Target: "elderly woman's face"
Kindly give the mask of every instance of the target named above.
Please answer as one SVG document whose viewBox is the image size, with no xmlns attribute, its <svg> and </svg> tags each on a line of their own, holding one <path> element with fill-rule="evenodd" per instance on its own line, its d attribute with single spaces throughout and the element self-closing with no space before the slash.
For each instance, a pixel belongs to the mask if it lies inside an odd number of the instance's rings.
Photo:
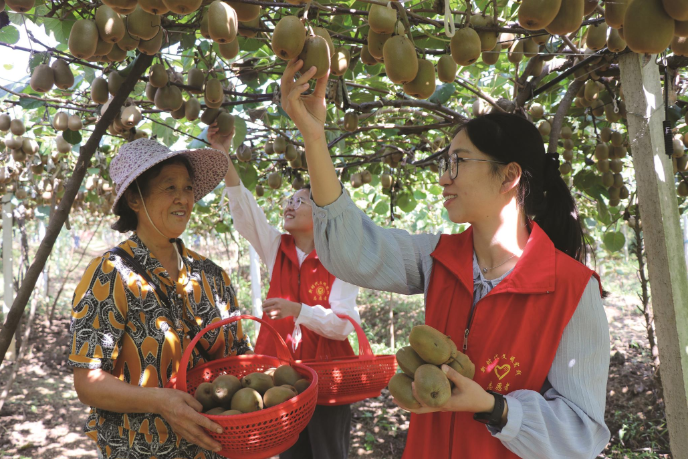
<svg viewBox="0 0 688 459">
<path fill-rule="evenodd" d="M 148 195 L 144 197 L 146 208 L 153 223 L 168 238 L 178 238 L 184 231 L 188 223 L 194 203 L 193 183 L 186 167 L 180 164 L 172 164 L 164 167 L 158 176 L 151 180 L 148 186 Z M 158 234 L 151 226 L 151 222 L 146 216 L 143 206 L 137 206 L 136 210 L 138 219 L 138 231 L 143 225 L 152 234 Z"/>
</svg>

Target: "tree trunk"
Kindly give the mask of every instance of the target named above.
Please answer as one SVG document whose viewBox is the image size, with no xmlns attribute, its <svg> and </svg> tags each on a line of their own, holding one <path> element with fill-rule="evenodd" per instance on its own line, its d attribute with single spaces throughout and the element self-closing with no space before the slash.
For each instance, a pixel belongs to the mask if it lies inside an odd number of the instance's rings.
<svg viewBox="0 0 688 459">
<path fill-rule="evenodd" d="M 79 157 L 72 175 L 66 185 L 64 195 L 57 208 L 48 226 L 45 237 L 41 242 L 34 259 L 12 305 L 3 328 L 0 332 L 0 365 L 4 359 L 5 354 L 11 342 L 12 336 L 20 321 L 25 308 L 33 291 L 39 275 L 43 269 L 62 227 L 66 221 L 77 193 L 82 182 L 91 159 L 103 135 L 134 87 L 139 78 L 152 62 L 153 56 L 140 54 L 137 59 L 119 91 L 114 97 L 107 110 L 96 124 L 94 130 L 85 145 L 81 147 Z"/>
</svg>

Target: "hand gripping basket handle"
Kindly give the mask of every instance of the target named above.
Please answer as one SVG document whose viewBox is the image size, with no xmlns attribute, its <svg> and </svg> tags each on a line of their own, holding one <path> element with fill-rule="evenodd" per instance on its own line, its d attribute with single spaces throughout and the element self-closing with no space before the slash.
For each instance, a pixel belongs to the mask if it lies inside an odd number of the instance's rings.
<svg viewBox="0 0 688 459">
<path fill-rule="evenodd" d="M 335 313 L 339 318 L 347 320 L 352 324 L 356 332 L 358 340 L 359 350 L 359 357 L 366 359 L 372 359 L 375 357 L 370 346 L 370 344 L 365 333 L 359 324 L 353 319 L 347 315 L 343 314 L 339 314 Z"/>
<path fill-rule="evenodd" d="M 234 317 L 228 318 L 212 324 L 206 327 L 197 334 L 186 348 L 180 362 L 179 370 L 177 374 L 176 383 L 177 389 L 187 392 L 187 366 L 195 345 L 205 333 L 212 330 L 238 321 L 242 319 L 248 319 L 256 321 L 260 323 L 272 334 L 276 341 L 277 358 L 282 361 L 287 362 L 292 366 L 295 362 L 286 344 L 283 339 L 275 329 L 266 321 L 250 315 L 241 315 Z"/>
</svg>

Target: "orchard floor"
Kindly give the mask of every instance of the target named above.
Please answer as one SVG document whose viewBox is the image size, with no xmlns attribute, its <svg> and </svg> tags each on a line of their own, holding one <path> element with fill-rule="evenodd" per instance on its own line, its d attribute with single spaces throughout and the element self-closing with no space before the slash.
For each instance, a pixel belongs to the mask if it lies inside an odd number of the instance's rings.
<svg viewBox="0 0 688 459">
<path fill-rule="evenodd" d="M 9 397 L 0 414 L 0 457 L 49 459 L 66 458 L 95 458 L 94 446 L 81 432 L 87 409 L 79 401 L 73 388 L 71 371 L 66 365 L 70 339 L 67 318 L 61 318 L 48 327 L 46 323 L 35 324 L 36 331 L 29 344 L 32 348 L 31 355 L 19 371 Z M 612 432 L 612 439 L 601 458 L 668 458 L 668 435 L 662 409 L 662 401 L 657 399 L 656 384 L 652 374 L 643 317 L 636 311 L 637 297 L 613 294 L 604 301 L 610 325 L 613 358 L 609 376 L 606 420 Z M 409 417 L 392 403 L 388 392 L 384 390 L 382 396 L 354 404 L 350 458 L 400 458 L 403 451 Z M 362 313 L 365 322 L 385 324 L 388 317 L 386 308 L 367 308 L 363 306 Z M 1 390 L 7 382 L 12 365 L 6 365 L 0 371 Z M 405 314 L 397 314 L 397 320 L 413 320 L 404 318 Z"/>
</svg>

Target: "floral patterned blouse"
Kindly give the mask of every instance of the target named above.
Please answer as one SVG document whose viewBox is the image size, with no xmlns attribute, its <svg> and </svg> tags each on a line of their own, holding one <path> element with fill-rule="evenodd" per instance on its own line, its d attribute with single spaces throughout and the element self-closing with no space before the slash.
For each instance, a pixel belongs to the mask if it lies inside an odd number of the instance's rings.
<svg viewBox="0 0 688 459">
<path fill-rule="evenodd" d="M 130 384 L 142 387 L 164 387 L 177 372 L 183 352 L 190 343 L 194 321 L 199 330 L 216 321 L 239 314 L 234 291 L 227 273 L 213 262 L 183 246 L 181 252 L 184 264 L 177 282 L 173 281 L 163 266 L 135 234 L 119 245 L 144 267 L 153 281 L 166 293 L 175 310 L 171 311 L 158 299 L 154 289 L 117 256 L 107 252 L 90 263 L 74 294 L 71 326 L 73 337 L 69 363 L 76 368 L 101 369 Z M 159 415 L 152 413 L 116 413 L 92 407 L 85 429 L 86 434 L 97 441 L 100 455 L 105 458 L 170 458 L 208 459 L 220 457 L 176 436 L 169 424 Z M 199 341 L 213 359 L 242 354 L 251 349 L 249 341 L 242 331 L 241 324 L 237 322 L 221 329 L 211 330 Z M 206 361 L 195 348 L 188 368 Z"/>
</svg>

